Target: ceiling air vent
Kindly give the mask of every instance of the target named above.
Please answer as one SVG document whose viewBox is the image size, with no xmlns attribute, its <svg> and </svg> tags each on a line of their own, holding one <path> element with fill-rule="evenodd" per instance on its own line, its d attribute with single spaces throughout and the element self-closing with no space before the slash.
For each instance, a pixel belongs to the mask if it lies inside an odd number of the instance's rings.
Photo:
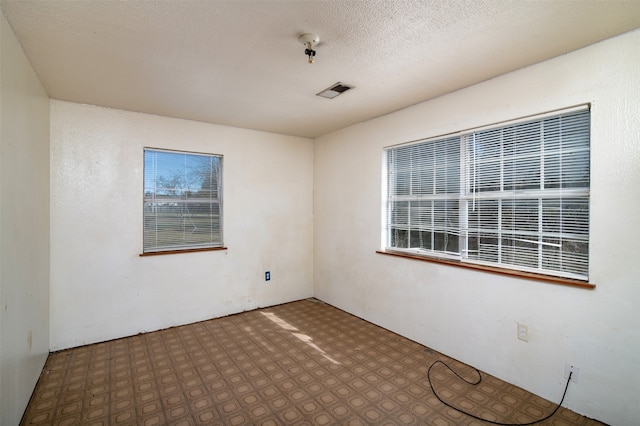
<svg viewBox="0 0 640 426">
<path fill-rule="evenodd" d="M 319 96 L 331 99 L 336 97 L 341 94 L 355 87 L 338 82 L 326 89 L 316 94 Z"/>
</svg>

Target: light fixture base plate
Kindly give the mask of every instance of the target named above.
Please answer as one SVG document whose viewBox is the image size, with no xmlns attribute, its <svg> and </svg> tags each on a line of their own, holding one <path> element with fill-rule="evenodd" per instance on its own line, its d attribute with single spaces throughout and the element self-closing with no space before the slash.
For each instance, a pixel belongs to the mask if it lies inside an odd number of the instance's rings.
<svg viewBox="0 0 640 426">
<path fill-rule="evenodd" d="M 317 34 L 309 33 L 305 33 L 301 35 L 300 35 L 298 39 L 299 42 L 303 44 L 312 48 L 320 42 L 320 38 Z"/>
</svg>

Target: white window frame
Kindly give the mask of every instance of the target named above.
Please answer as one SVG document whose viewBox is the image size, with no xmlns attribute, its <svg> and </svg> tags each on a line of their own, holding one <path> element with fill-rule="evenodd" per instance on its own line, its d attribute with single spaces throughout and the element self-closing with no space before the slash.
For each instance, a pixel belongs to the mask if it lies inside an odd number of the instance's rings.
<svg viewBox="0 0 640 426">
<path fill-rule="evenodd" d="M 145 147 L 143 156 L 144 172 L 143 195 L 143 255 L 176 252 L 209 250 L 223 248 L 223 232 L 222 155 L 152 148 Z"/>
<path fill-rule="evenodd" d="M 590 166 L 590 117 L 589 104 L 436 137 L 385 148 L 383 159 L 383 183 L 382 246 L 383 252 L 396 252 L 420 257 L 459 261 L 465 263 L 584 281 L 588 281 Z M 421 185 L 410 179 L 420 174 L 414 164 L 422 164 L 412 156 L 410 162 L 396 163 L 393 156 L 418 146 L 422 153 L 426 146 L 457 138 L 459 145 L 459 187 L 456 193 L 438 194 L 441 190 L 435 187 L 436 178 L 427 178 L 434 189 L 430 194 L 422 193 Z M 525 147 L 525 154 L 504 156 L 507 143 L 501 140 L 494 145 L 490 138 L 488 148 L 499 148 L 500 154 L 494 158 L 488 154 L 476 157 L 474 138 L 521 129 L 537 126 L 560 121 L 561 117 L 578 117 L 577 143 L 567 136 L 565 146 L 545 153 L 545 145 L 552 139 L 545 133 L 540 134 L 539 151 L 526 152 L 526 147 L 536 148 L 534 137 L 513 139 L 512 147 Z M 441 224 L 447 216 L 441 210 L 435 209 L 425 214 L 433 222 L 424 226 L 411 218 L 421 213 L 420 201 L 449 199 L 458 205 L 458 214 L 449 216 L 458 224 L 449 230 L 433 225 L 436 215 Z M 444 250 L 442 240 L 438 247 L 413 242 L 415 234 L 446 235 L 457 236 L 458 240 L 454 250 Z M 486 185 L 487 178 L 495 171 L 499 189 Z M 563 207 L 565 213 L 573 212 L 575 224 L 563 216 L 564 220 L 556 219 L 554 214 L 562 215 Z M 482 220 L 480 210 L 491 208 L 494 202 L 496 210 Z M 396 211 L 405 201 L 416 206 L 400 213 Z M 498 220 L 494 228 L 485 228 L 487 223 Z M 513 164 L 511 168 L 505 167 L 502 157 Z M 537 188 L 527 188 L 527 182 L 536 182 Z M 554 183 L 551 188 L 544 188 L 547 181 Z M 510 223 L 512 228 L 505 228 L 501 221 Z M 514 177 L 518 174 L 526 176 L 519 181 Z M 566 163 L 567 172 L 562 171 L 562 161 Z M 474 182 L 478 176 L 485 178 L 482 182 Z M 575 254 L 569 252 L 568 246 L 574 247 Z M 483 160 L 486 168 L 479 173 Z M 586 178 L 575 178 L 583 175 L 586 166 Z M 393 236 L 400 229 L 401 237 Z M 402 217 L 402 223 L 397 223 L 397 217 Z M 566 135 L 574 136 L 568 129 Z M 564 174 L 570 176 L 562 181 Z"/>
</svg>

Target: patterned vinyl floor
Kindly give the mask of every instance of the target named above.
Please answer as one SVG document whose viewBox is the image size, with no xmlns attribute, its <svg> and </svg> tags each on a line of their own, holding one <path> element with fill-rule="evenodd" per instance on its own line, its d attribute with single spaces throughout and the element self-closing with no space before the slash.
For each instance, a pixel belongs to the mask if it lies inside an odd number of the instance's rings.
<svg viewBox="0 0 640 426">
<path fill-rule="evenodd" d="M 24 425 L 448 425 L 487 425 L 442 404 L 435 396 L 427 379 L 428 367 L 436 360 L 444 361 L 465 378 L 476 380 L 475 370 L 430 349 L 314 299 L 309 299 L 183 326 L 58 352 L 50 354 L 22 421 Z M 553 411 L 557 402 L 550 402 L 486 374 L 478 386 L 468 386 L 442 365 L 437 363 L 431 371 L 433 386 L 441 398 L 482 418 L 505 423 L 529 423 Z M 554 425 L 596 425 L 601 424 L 562 407 L 551 419 L 539 424 Z"/>
</svg>

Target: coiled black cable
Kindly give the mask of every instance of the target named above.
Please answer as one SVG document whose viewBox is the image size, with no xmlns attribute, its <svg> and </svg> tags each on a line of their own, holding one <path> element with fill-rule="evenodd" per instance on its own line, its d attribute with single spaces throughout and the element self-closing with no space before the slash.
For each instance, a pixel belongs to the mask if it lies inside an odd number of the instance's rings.
<svg viewBox="0 0 640 426">
<path fill-rule="evenodd" d="M 566 395 L 570 380 L 571 380 L 572 372 L 570 372 L 567 381 L 561 401 L 551 413 L 544 418 L 527 423 L 503 423 L 489 420 L 479 417 L 454 406 L 441 399 L 435 390 L 430 376 L 432 368 L 439 363 L 443 365 L 454 374 L 466 383 L 472 385 L 478 385 L 482 380 L 482 376 L 479 370 L 475 369 L 478 374 L 479 378 L 476 382 L 471 382 L 465 379 L 457 373 L 448 365 L 444 362 L 440 360 L 436 360 L 430 366 L 427 373 L 428 382 L 434 394 L 439 401 L 445 405 L 459 412 L 478 420 L 497 425 L 504 426 L 526 426 L 535 424 L 541 422 L 550 418 L 558 411 L 562 404 Z"/>
</svg>

